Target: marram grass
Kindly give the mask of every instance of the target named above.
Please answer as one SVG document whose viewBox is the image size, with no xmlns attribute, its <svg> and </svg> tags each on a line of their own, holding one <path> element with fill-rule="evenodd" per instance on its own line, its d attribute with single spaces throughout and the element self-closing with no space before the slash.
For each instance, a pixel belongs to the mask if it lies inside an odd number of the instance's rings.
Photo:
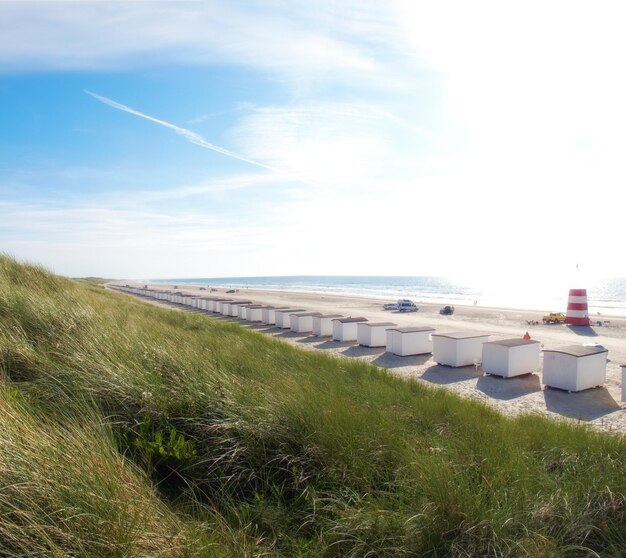
<svg viewBox="0 0 626 558">
<path fill-rule="evenodd" d="M 582 426 L 531 416 L 510 419 L 479 403 L 397 377 L 369 365 L 298 350 L 286 344 L 211 317 L 159 308 L 107 290 L 96 284 L 59 278 L 41 269 L 0 256 L 0 556 L 307 556 L 311 557 L 412 556 L 626 556 L 626 441 L 623 436 L 595 433 Z"/>
</svg>

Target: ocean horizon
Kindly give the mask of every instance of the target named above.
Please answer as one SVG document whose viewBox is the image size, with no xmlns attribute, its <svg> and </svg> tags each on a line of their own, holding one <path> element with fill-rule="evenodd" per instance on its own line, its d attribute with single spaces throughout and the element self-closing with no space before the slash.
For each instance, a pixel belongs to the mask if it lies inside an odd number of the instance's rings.
<svg viewBox="0 0 626 558">
<path fill-rule="evenodd" d="M 475 305 L 512 309 L 566 312 L 569 288 L 586 288 L 590 315 L 626 316 L 626 278 L 597 279 L 588 281 L 586 285 L 570 284 L 566 281 L 540 277 L 522 278 L 515 280 L 510 278 L 493 281 L 461 280 L 432 276 L 362 276 L 299 275 L 295 276 L 279 276 L 148 279 L 150 283 L 198 286 L 223 289 L 251 289 L 359 296 L 394 301 L 399 298 L 409 298 L 416 302 L 459 305 Z"/>
</svg>

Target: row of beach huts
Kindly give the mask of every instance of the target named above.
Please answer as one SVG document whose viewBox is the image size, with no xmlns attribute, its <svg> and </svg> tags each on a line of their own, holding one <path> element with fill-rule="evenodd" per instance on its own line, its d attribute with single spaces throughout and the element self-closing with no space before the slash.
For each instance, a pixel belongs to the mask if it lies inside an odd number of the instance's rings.
<svg viewBox="0 0 626 558">
<path fill-rule="evenodd" d="M 485 373 L 508 378 L 535 372 L 541 368 L 540 355 L 543 351 L 543 383 L 548 386 L 572 392 L 603 386 L 606 380 L 607 349 L 600 346 L 571 345 L 552 349 L 542 349 L 540 342 L 532 339 L 518 338 L 488 341 L 491 335 L 471 332 L 436 333 L 433 327 L 401 327 L 391 322 L 370 322 L 367 318 L 315 312 L 300 308 L 280 307 L 257 304 L 249 300 L 236 300 L 218 297 L 194 296 L 184 293 L 125 285 L 109 285 L 113 289 L 139 296 L 147 297 L 196 309 L 288 330 L 298 333 L 330 338 L 339 342 L 353 342 L 366 347 L 385 347 L 387 352 L 400 356 L 424 355 L 431 354 L 436 363 L 449 367 L 480 366 Z M 626 366 L 622 366 L 622 401 L 626 401 Z"/>
</svg>

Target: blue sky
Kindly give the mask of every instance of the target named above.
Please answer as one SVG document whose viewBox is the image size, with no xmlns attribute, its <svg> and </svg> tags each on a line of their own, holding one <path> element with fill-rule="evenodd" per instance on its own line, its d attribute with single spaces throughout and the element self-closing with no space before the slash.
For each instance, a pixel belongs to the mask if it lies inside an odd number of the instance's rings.
<svg viewBox="0 0 626 558">
<path fill-rule="evenodd" d="M 498 276 L 543 272 L 566 275 L 577 264 L 595 276 L 625 276 L 621 198 L 625 176 L 626 87 L 622 57 L 626 47 L 620 24 L 624 11 L 618 2 L 527 2 L 315 1 L 51 1 L 0 0 L 0 250 L 66 275 L 135 278 L 326 274 Z"/>
</svg>

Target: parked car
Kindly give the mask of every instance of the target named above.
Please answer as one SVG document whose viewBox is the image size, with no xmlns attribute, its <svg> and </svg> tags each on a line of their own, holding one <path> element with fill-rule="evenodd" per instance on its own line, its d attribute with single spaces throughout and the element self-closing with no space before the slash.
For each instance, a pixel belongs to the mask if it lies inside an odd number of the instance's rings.
<svg viewBox="0 0 626 558">
<path fill-rule="evenodd" d="M 382 306 L 386 310 L 394 310 L 400 312 L 413 312 L 418 311 L 418 307 L 416 306 L 414 302 L 408 299 L 401 299 L 394 303 L 387 303 Z"/>
<path fill-rule="evenodd" d="M 566 316 L 562 313 L 552 312 L 543 316 L 543 324 L 554 324 L 565 323 Z"/>
<path fill-rule="evenodd" d="M 454 306 L 446 305 L 440 309 L 440 314 L 443 315 L 453 315 L 454 313 Z"/>
<path fill-rule="evenodd" d="M 418 311 L 418 307 L 415 304 L 415 303 L 410 300 L 406 299 L 403 299 L 398 301 L 397 306 L 397 310 L 400 312 L 414 312 Z"/>
</svg>

